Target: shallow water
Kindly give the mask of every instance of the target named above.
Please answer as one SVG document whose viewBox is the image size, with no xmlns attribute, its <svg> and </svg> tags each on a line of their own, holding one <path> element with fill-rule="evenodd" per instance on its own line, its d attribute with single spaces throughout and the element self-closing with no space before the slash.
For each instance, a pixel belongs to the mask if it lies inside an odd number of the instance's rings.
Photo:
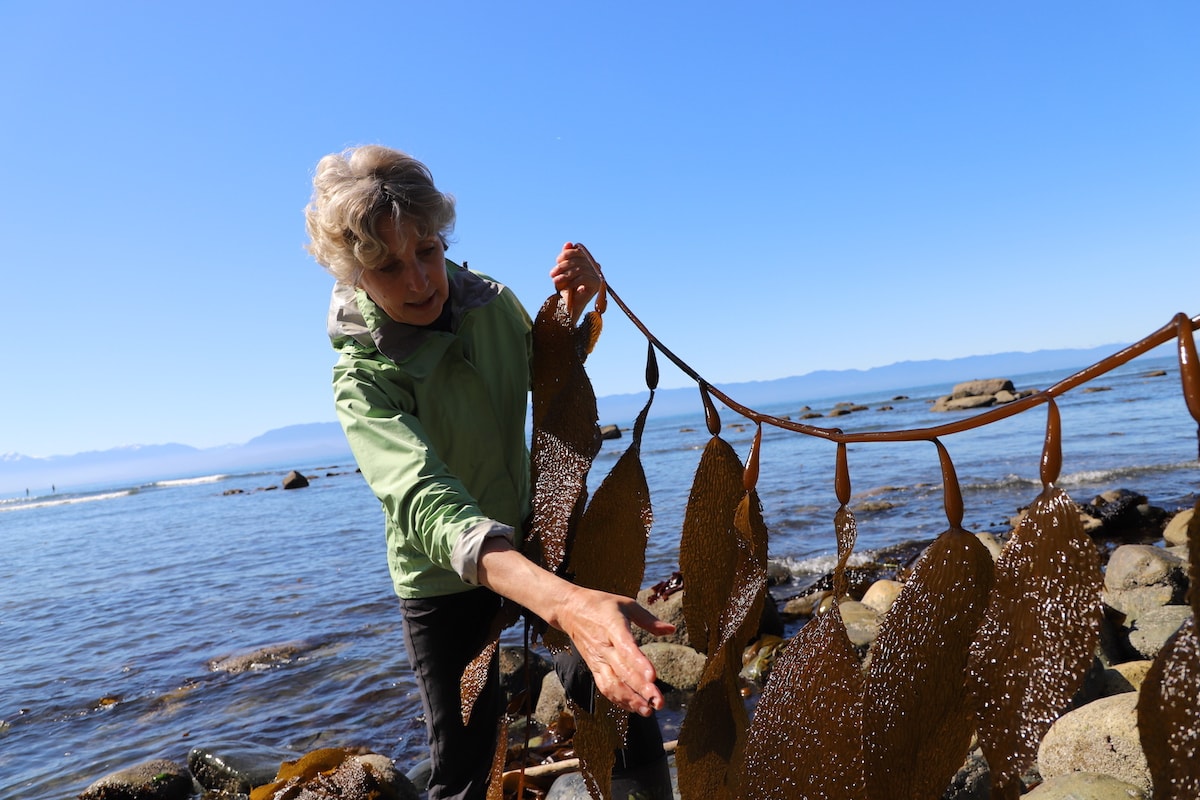
<svg viewBox="0 0 1200 800">
<path fill-rule="evenodd" d="M 424 726 L 403 650 L 398 609 L 388 579 L 379 507 L 351 464 L 303 468 L 314 480 L 304 491 L 255 491 L 278 483 L 291 464 L 272 472 L 219 476 L 0 503 L 0 796 L 38 800 L 73 795 L 106 772 L 154 757 L 184 761 L 190 748 L 227 740 L 253 742 L 304 751 L 320 746 L 365 746 L 395 758 L 404 769 L 424 756 Z M 1130 487 L 1168 510 L 1192 504 L 1200 481 L 1195 424 L 1184 408 L 1176 366 L 1168 359 L 1141 359 L 1092 383 L 1112 390 L 1087 394 L 1077 389 L 1060 400 L 1064 446 L 1063 487 L 1080 502 L 1109 488 Z M 831 569 L 835 551 L 834 444 L 767 427 L 763 436 L 760 492 L 771 537 L 770 555 L 802 575 Z M 854 498 L 891 504 L 882 511 L 857 511 L 859 555 L 907 540 L 932 538 L 946 528 L 937 453 L 929 443 L 850 445 L 849 464 Z M 963 486 L 967 529 L 1007 532 L 1007 519 L 1036 496 L 1045 408 L 975 431 L 944 438 Z M 677 567 L 679 533 L 692 475 L 708 437 L 698 402 L 695 415 L 650 418 L 641 450 L 655 510 L 644 586 L 665 579 Z M 926 409 L 948 385 L 760 408 L 798 420 L 802 403 L 824 412 L 843 399 L 870 407 L 835 420 L 812 420 L 852 431 L 928 427 L 950 419 Z M 212 672 L 210 661 L 285 641 L 300 643 L 291 659 L 240 673 Z M 755 429 L 724 409 L 724 436 L 744 460 Z M 630 441 L 606 441 L 591 475 L 593 488 Z M 1019 388 L 1045 388 L 1067 372 L 1012 377 Z M 1157 367 L 1169 370 L 1167 377 L 1145 377 Z"/>
</svg>

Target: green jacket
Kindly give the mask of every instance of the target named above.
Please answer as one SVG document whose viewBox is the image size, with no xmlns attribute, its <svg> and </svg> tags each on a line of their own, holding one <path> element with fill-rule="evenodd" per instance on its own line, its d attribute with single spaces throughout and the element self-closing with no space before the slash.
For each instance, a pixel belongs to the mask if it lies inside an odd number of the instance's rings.
<svg viewBox="0 0 1200 800">
<path fill-rule="evenodd" d="M 334 290 L 329 317 L 330 340 L 340 354 L 332 376 L 337 413 L 362 474 L 381 503 L 385 515 L 389 567 L 396 593 L 402 598 L 432 597 L 471 590 L 450 562 L 458 537 L 475 526 L 512 527 L 517 543 L 530 505 L 530 467 L 525 436 L 532 342 L 530 317 L 512 292 L 502 285 L 448 261 L 452 333 L 420 328 L 393 321 L 362 292 L 340 284 Z"/>
</svg>

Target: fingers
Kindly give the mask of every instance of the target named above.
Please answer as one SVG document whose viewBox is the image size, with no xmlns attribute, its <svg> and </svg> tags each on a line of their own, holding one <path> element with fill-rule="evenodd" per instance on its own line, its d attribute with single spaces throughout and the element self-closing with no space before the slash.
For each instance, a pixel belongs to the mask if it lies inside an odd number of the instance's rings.
<svg viewBox="0 0 1200 800">
<path fill-rule="evenodd" d="M 633 603 L 631 607 L 626 610 L 626 616 L 633 624 L 657 636 L 668 635 L 675 632 L 676 628 L 673 624 L 663 621 L 639 604 Z"/>
<path fill-rule="evenodd" d="M 627 620 L 634 619 L 643 627 L 668 633 L 675 629 L 670 624 L 661 622 L 631 599 L 605 593 L 591 593 L 585 602 L 588 610 L 586 617 L 575 620 L 577 624 L 568 632 L 592 673 L 598 690 L 613 703 L 624 710 L 647 716 L 664 705 L 663 697 L 655 682 L 655 669 L 638 646 L 629 629 Z"/>
</svg>

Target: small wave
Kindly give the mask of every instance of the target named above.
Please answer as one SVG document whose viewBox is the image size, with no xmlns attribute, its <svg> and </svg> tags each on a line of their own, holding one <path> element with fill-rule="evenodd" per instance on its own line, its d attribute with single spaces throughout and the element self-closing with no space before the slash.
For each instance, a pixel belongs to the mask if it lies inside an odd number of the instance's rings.
<svg viewBox="0 0 1200 800">
<path fill-rule="evenodd" d="M 1194 470 L 1200 467 L 1200 462 L 1194 461 L 1188 461 L 1171 464 L 1142 465 L 1126 466 L 1108 469 L 1079 471 L 1062 477 L 1058 482 L 1061 487 L 1076 487 L 1107 483 L 1122 479 L 1135 479 L 1142 476 L 1162 474 L 1185 470 Z"/>
<path fill-rule="evenodd" d="M 125 490 L 89 495 L 66 496 L 0 505 L 0 513 L 13 511 L 33 509 L 76 504 L 81 503 L 109 500 L 128 496 L 137 493 L 137 489 L 125 489 Z"/>
<path fill-rule="evenodd" d="M 785 567 L 793 575 L 825 574 L 833 571 L 837 564 L 838 558 L 836 554 L 827 554 L 798 559 L 789 557 L 785 558 L 772 558 L 773 562 Z M 853 567 L 865 566 L 874 562 L 874 553 L 870 551 L 852 553 L 848 562 L 848 566 Z"/>
<path fill-rule="evenodd" d="M 980 491 L 1032 487 L 1040 487 L 1040 481 L 1012 474 L 1008 474 L 994 481 L 986 481 L 974 483 L 967 483 L 962 485 L 962 490 Z"/>
<path fill-rule="evenodd" d="M 225 480 L 229 477 L 227 474 L 216 474 L 212 475 L 198 477 L 156 481 L 149 485 L 160 488 L 213 483 Z"/>
</svg>

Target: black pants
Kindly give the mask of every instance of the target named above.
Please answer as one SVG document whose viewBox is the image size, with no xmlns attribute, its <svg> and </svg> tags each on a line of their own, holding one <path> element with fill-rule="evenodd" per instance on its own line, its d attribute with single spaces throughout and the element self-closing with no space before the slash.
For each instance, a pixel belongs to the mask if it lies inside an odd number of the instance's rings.
<svg viewBox="0 0 1200 800">
<path fill-rule="evenodd" d="M 462 724 L 460 680 L 466 666 L 482 648 L 501 598 L 483 588 L 457 594 L 425 599 L 402 600 L 403 627 L 408 657 L 418 683 L 427 724 L 432 764 L 428 800 L 484 800 L 492 760 L 496 747 L 497 722 L 505 704 L 499 684 L 498 658 L 493 659 L 488 671 L 488 680 L 467 726 Z M 627 749 L 617 754 L 616 769 L 636 767 L 663 758 L 661 733 L 656 718 L 630 715 Z M 582 659 L 572 651 L 556 654 L 555 667 L 569 697 L 581 707 L 591 710 L 594 685 L 590 673 Z"/>
</svg>

